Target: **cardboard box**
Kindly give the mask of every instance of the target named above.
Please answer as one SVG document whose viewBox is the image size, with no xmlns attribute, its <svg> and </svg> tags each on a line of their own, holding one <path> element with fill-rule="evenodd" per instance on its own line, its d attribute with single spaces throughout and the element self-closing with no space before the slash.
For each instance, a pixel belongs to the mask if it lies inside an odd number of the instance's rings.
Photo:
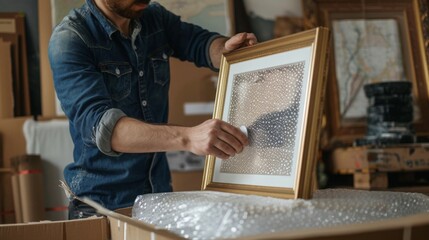
<svg viewBox="0 0 429 240">
<path fill-rule="evenodd" d="M 335 227 L 317 228 L 304 229 L 279 233 L 270 233 L 253 236 L 241 239 L 286 239 L 327 240 L 378 240 L 382 239 L 397 240 L 402 240 L 406 239 L 413 240 L 425 240 L 429 235 L 429 212 L 416 215 L 380 221 L 361 223 L 344 225 Z"/>
<path fill-rule="evenodd" d="M 106 215 L 109 221 L 110 225 L 110 235 L 112 240 L 120 240 L 143 239 L 154 239 L 158 240 L 175 239 L 184 239 L 176 234 L 167 230 L 157 228 L 153 225 L 131 218 L 131 208 L 120 209 L 116 211 L 111 211 L 107 210 L 96 204 L 97 209 L 101 214 Z"/>
<path fill-rule="evenodd" d="M 249 237 L 237 238 L 238 239 L 326 239 L 372 239 L 377 240 L 381 239 L 398 240 L 408 239 L 413 240 L 426 240 L 429 235 L 429 213 L 423 213 L 410 216 L 386 220 L 364 223 L 350 224 L 336 227 L 316 228 L 310 228 L 285 232 L 273 233 L 266 233 Z M 171 239 L 185 239 L 174 233 L 131 218 L 131 208 L 114 211 L 110 211 L 87 199 L 83 199 L 86 203 L 94 207 L 102 214 L 108 217 L 110 224 L 111 240 L 150 239 L 162 240 Z"/>
<path fill-rule="evenodd" d="M 193 63 L 180 61 L 172 58 L 170 61 L 171 74 L 169 100 L 169 123 L 184 126 L 194 126 L 212 118 L 213 109 L 209 106 L 208 102 L 215 102 L 216 86 L 212 79 L 217 79 L 217 74 L 209 69 L 196 67 Z M 186 104 L 187 106 L 194 105 L 195 107 L 195 111 L 185 111 Z M 210 108 L 210 113 L 207 112 L 205 108 Z M 194 112 L 191 114 L 186 112 Z"/>
<path fill-rule="evenodd" d="M 2 137 L 2 163 L 1 165 L 5 168 L 12 168 L 11 159 L 14 156 L 18 156 L 26 153 L 26 145 L 24 135 L 23 137 L 22 127 L 25 121 L 31 117 L 17 117 L 19 118 L 0 119 L 0 134 Z M 0 208 L 0 212 L 5 213 L 1 216 L 3 223 L 16 223 L 15 219 L 13 197 L 11 178 L 9 174 L 4 174 L 2 177 L 3 190 L 0 194 L 0 198 L 2 198 L 3 205 Z"/>
<path fill-rule="evenodd" d="M 353 174 L 354 184 L 354 188 L 361 189 L 386 189 L 388 186 L 388 178 L 387 173 L 383 172 L 357 172 Z"/>
<path fill-rule="evenodd" d="M 12 185 L 14 200 L 14 205 L 16 221 L 17 223 L 26 222 L 32 222 L 46 220 L 45 215 L 44 193 L 44 189 L 43 178 L 42 161 L 39 155 L 22 155 L 11 158 L 14 166 L 14 174 L 12 177 Z"/>
<path fill-rule="evenodd" d="M 367 171 L 395 172 L 402 171 L 414 171 L 429 170 L 429 145 L 416 144 L 396 146 L 378 148 L 354 147 L 344 148 L 339 148 L 334 150 L 329 161 L 330 169 L 332 173 L 347 174 L 362 170 Z"/>
<path fill-rule="evenodd" d="M 43 222 L 38 222 L 18 224 L 8 224 L 0 225 L 0 239 L 9 240 L 25 240 L 29 239 L 34 240 L 106 240 L 110 239 L 110 235 L 109 226 L 106 217 L 93 217 L 93 218 L 65 221 Z"/>
<path fill-rule="evenodd" d="M 85 202 L 97 208 L 99 212 L 108 217 L 96 217 L 84 219 L 67 221 L 44 222 L 21 224 L 12 224 L 0 225 L 0 239 L 27 240 L 25 239 L 42 240 L 91 240 L 124 240 L 147 239 L 161 240 L 174 239 L 183 239 L 183 237 L 167 230 L 158 228 L 153 225 L 131 218 L 131 208 L 121 209 L 115 211 L 111 211 L 104 208 L 97 204 L 85 199 Z M 310 228 L 274 233 L 266 233 L 236 239 L 328 239 L 348 239 L 352 240 L 356 239 L 372 239 L 377 240 L 381 239 L 398 240 L 408 239 L 413 240 L 426 240 L 429 235 L 429 213 L 423 213 L 415 215 L 379 221 L 343 225 L 343 226 L 320 228 Z"/>
<path fill-rule="evenodd" d="M 200 171 L 172 171 L 171 173 L 172 179 L 172 183 L 173 191 L 190 191 L 201 190 L 201 185 L 202 181 L 203 171 L 199 170 Z"/>
<path fill-rule="evenodd" d="M 71 138 L 69 128 L 69 122 L 65 119 L 39 119 L 38 121 L 30 120 L 26 121 L 23 127 L 27 148 L 27 154 L 34 155 L 34 154 L 39 155 L 42 160 L 43 178 L 44 199 L 46 210 L 45 215 L 47 220 L 65 220 L 68 218 L 67 207 L 69 202 L 62 189 L 58 187 L 58 180 L 64 180 L 63 170 L 66 166 L 73 161 L 73 149 L 74 145 Z"/>
<path fill-rule="evenodd" d="M 62 179 L 63 171 L 64 166 L 72 159 L 72 154 L 69 155 L 65 145 L 72 144 L 71 140 L 64 139 L 64 141 L 55 141 L 56 145 L 61 149 L 63 154 L 60 158 L 52 152 L 48 154 L 44 151 L 40 152 L 41 147 L 40 142 L 36 147 L 30 148 L 34 151 L 37 150 L 42 160 L 43 167 L 42 167 L 44 194 L 45 198 L 46 216 L 43 220 L 63 220 L 67 219 L 67 209 L 68 201 L 63 192 L 58 186 L 58 180 Z M 3 147 L 3 152 L 0 158 L 1 165 L 7 168 L 12 168 L 11 158 L 26 155 L 26 148 L 27 144 L 23 132 L 23 126 L 26 121 L 31 120 L 31 117 L 18 117 L 20 118 L 0 119 L 0 135 L 3 139 L 3 144 L 0 144 L 0 152 Z M 15 209 L 13 199 L 18 199 L 18 197 L 13 197 L 12 185 L 14 184 L 11 174 L 3 174 L 1 177 L 2 187 L 0 187 L 0 202 L 4 203 L 0 207 L 0 213 L 5 213 L 0 216 L 0 222 L 5 223 L 17 223 L 26 221 L 15 217 L 23 214 L 19 212 L 20 208 Z M 47 141 L 53 141 L 58 138 L 59 133 L 67 132 L 69 137 L 68 127 L 61 127 L 59 130 L 57 125 L 50 125 L 51 129 L 55 129 L 54 138 L 49 135 L 45 135 L 40 128 L 32 129 L 38 133 L 38 137 Z M 47 120 L 53 120 L 46 118 L 39 118 L 38 124 L 42 125 L 48 122 Z M 15 187 L 20 182 L 16 181 Z M 34 221 L 38 219 L 32 219 L 29 221 Z M 73 146 L 70 147 L 70 154 Z M 32 176 L 27 174 L 27 177 Z M 23 177 L 22 173 L 20 176 Z"/>
<path fill-rule="evenodd" d="M 13 170 L 8 168 L 0 168 L 0 193 L 3 192 L 4 186 L 4 177 L 8 177 L 12 175 Z M 4 199 L 0 197 L 0 224 L 4 223 L 5 222 L 3 219 L 4 215 L 8 214 L 7 213 L 3 211 L 2 212 L 2 207 L 4 203 Z M 1 138 L 0 140 L 0 145 L 1 143 Z"/>
</svg>

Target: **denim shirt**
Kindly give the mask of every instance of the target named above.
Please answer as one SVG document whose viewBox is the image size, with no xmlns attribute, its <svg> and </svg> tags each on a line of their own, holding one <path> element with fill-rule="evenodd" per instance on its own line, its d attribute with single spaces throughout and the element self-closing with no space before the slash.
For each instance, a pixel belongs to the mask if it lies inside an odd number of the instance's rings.
<svg viewBox="0 0 429 240">
<path fill-rule="evenodd" d="M 82 7 L 72 10 L 54 30 L 49 43 L 49 57 L 54 79 L 54 86 L 62 107 L 70 122 L 70 131 L 74 146 L 74 162 L 69 164 L 64 171 L 64 177 L 72 191 L 78 196 L 86 196 L 100 203 L 110 210 L 132 205 L 137 195 L 147 193 L 171 191 L 171 178 L 165 153 L 151 153 L 137 154 L 119 153 L 112 150 L 110 143 L 113 128 L 120 118 L 126 116 L 138 119 L 148 123 L 162 124 L 167 123 L 168 113 L 168 95 L 170 83 L 169 72 L 169 58 L 173 57 L 193 62 L 197 65 L 214 69 L 209 57 L 209 45 L 219 34 L 210 32 L 197 26 L 182 22 L 179 17 L 171 13 L 157 3 L 151 3 L 139 19 L 133 21 L 130 38 L 125 36 L 101 13 L 92 0 L 87 0 Z"/>
</svg>

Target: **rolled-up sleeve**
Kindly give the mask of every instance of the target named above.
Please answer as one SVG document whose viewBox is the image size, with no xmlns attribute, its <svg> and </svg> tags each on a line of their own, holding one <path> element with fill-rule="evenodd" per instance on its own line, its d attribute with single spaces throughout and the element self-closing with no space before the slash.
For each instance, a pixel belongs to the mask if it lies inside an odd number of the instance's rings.
<svg viewBox="0 0 429 240">
<path fill-rule="evenodd" d="M 213 71 L 218 72 L 219 70 L 219 68 L 214 67 L 214 66 L 211 59 L 210 54 L 210 48 L 212 43 L 215 39 L 225 37 L 221 35 L 214 35 L 208 39 L 206 46 L 206 60 L 208 63 L 208 67 Z"/>
<path fill-rule="evenodd" d="M 103 153 L 110 156 L 119 156 L 121 153 L 114 152 L 111 148 L 111 136 L 114 128 L 118 120 L 126 115 L 123 111 L 112 106 L 112 101 L 102 75 L 98 69 L 90 50 L 87 46 L 92 44 L 85 43 L 83 38 L 73 30 L 64 27 L 54 32 L 49 45 L 49 56 L 54 78 L 54 85 L 63 110 L 76 131 L 74 137 L 80 141 L 75 141 L 75 145 L 84 146 L 96 147 Z"/>
<path fill-rule="evenodd" d="M 114 108 L 106 111 L 100 120 L 95 133 L 96 137 L 96 144 L 100 151 L 107 155 L 112 156 L 120 156 L 121 153 L 116 152 L 112 149 L 111 144 L 111 139 L 114 128 L 116 124 L 121 118 L 127 116 L 123 111 L 119 109 Z"/>
</svg>

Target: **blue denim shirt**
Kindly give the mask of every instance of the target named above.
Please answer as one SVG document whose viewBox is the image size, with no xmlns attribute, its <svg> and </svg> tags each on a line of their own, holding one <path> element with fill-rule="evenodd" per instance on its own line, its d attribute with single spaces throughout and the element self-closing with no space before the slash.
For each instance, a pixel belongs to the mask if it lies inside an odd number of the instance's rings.
<svg viewBox="0 0 429 240">
<path fill-rule="evenodd" d="M 87 196 L 110 209 L 115 209 L 132 205 L 137 195 L 146 193 L 171 191 L 171 178 L 165 153 L 126 154 L 113 151 L 110 144 L 111 136 L 114 126 L 120 118 L 126 116 L 142 120 L 148 123 L 167 123 L 168 114 L 169 70 L 169 56 L 193 62 L 198 66 L 213 68 L 208 52 L 210 44 L 219 35 L 190 24 L 182 22 L 179 17 L 171 13 L 157 3 L 150 4 L 141 17 L 133 22 L 132 33 L 130 37 L 123 36 L 118 30 L 102 13 L 91 0 L 87 0 L 83 6 L 70 12 L 54 30 L 49 45 L 49 57 L 54 79 L 54 86 L 62 107 L 70 122 L 70 131 L 74 145 L 74 162 L 68 165 L 64 171 L 65 180 L 77 196 Z"/>
</svg>

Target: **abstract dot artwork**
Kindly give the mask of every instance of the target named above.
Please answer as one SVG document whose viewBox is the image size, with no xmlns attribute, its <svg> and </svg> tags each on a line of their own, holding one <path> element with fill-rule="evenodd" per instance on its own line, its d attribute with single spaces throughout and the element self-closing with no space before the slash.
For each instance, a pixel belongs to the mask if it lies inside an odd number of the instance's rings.
<svg viewBox="0 0 429 240">
<path fill-rule="evenodd" d="M 298 62 L 249 72 L 240 73 L 233 76 L 232 91 L 231 95 L 229 116 L 227 121 L 237 127 L 244 126 L 248 129 L 249 146 L 244 149 L 242 153 L 236 155 L 221 163 L 220 172 L 228 173 L 290 176 L 292 171 L 292 167 L 300 108 L 301 96 L 304 79 L 305 61 Z"/>
</svg>

